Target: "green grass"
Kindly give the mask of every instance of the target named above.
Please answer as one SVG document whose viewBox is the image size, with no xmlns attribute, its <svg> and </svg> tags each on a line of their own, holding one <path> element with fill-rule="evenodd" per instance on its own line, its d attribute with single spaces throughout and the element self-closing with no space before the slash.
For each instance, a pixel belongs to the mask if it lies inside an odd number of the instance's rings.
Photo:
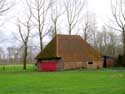
<svg viewBox="0 0 125 94">
<path fill-rule="evenodd" d="M 125 94 L 125 69 L 116 70 L 114 69 L 104 69 L 100 70 L 79 70 L 73 71 L 55 72 L 37 72 L 33 70 L 31 72 L 30 70 L 26 71 L 5 71 L 0 72 L 0 94 Z"/>
<path fill-rule="evenodd" d="M 6 71 L 10 72 L 14 72 L 17 71 L 15 72 L 19 71 L 23 71 L 23 64 L 12 64 L 8 65 L 0 65 L 0 72 L 8 72 Z M 30 70 L 34 70 L 35 68 L 34 64 L 27 64 L 27 70 L 29 71 Z"/>
</svg>

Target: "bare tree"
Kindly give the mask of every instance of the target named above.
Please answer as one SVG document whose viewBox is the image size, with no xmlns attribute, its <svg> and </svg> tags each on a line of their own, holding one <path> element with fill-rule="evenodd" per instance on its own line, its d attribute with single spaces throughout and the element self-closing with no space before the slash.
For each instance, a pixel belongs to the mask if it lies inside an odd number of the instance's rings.
<svg viewBox="0 0 125 94">
<path fill-rule="evenodd" d="M 24 20 L 27 22 L 23 23 L 21 23 L 19 19 L 18 20 L 17 25 L 19 34 L 23 43 L 24 49 L 23 58 L 23 62 L 24 66 L 23 69 L 26 69 L 27 58 L 28 52 L 27 54 L 28 47 L 28 43 L 30 35 L 31 29 L 31 24 L 30 26 L 31 16 L 32 18 L 31 14 L 27 19 Z M 21 24 L 24 24 L 22 25 L 26 27 L 26 31 L 23 31 L 21 25 Z"/>
<path fill-rule="evenodd" d="M 43 49 L 43 39 L 49 32 L 48 31 L 49 25 L 47 24 L 48 16 L 47 18 L 48 11 L 51 5 L 51 4 L 50 0 L 33 0 L 32 3 L 31 8 L 30 6 L 33 15 L 34 21 L 34 23 L 38 32 L 40 42 L 40 46 L 41 52 Z"/>
<path fill-rule="evenodd" d="M 28 7 L 28 11 L 29 12 L 25 13 L 24 17 L 25 17 L 24 21 L 22 21 L 23 19 L 20 20 L 18 17 L 17 22 L 17 24 L 18 32 L 20 36 L 20 38 L 23 44 L 24 49 L 23 54 L 23 66 L 24 64 L 23 69 L 26 69 L 27 60 L 28 52 L 28 44 L 31 32 L 32 26 L 32 14 L 29 3 L 26 1 L 26 3 Z"/>
<path fill-rule="evenodd" d="M 58 31 L 58 27 L 56 26 L 58 26 L 58 22 L 60 17 L 64 12 L 61 5 L 61 1 L 59 0 L 51 0 L 51 9 L 50 7 L 51 11 L 51 15 L 52 25 L 51 30 L 52 28 L 52 32 L 49 33 L 53 33 L 51 35 L 53 38 L 56 34 L 57 36 Z"/>
<path fill-rule="evenodd" d="M 97 42 L 96 48 L 101 52 L 104 53 L 101 51 L 104 51 L 103 46 L 104 48 L 103 43 L 103 36 L 102 32 L 97 32 L 96 40 Z"/>
<path fill-rule="evenodd" d="M 109 38 L 109 42 L 108 51 L 111 56 L 115 55 L 114 56 L 117 54 L 116 53 L 116 46 L 117 40 L 116 42 L 117 37 L 116 37 L 115 33 L 110 31 L 109 33 L 108 31 Z"/>
<path fill-rule="evenodd" d="M 124 0 L 116 0 L 116 4 L 114 6 L 112 2 L 111 3 L 112 14 L 114 19 L 114 23 L 113 24 L 118 26 L 112 27 L 112 28 L 117 31 L 120 31 L 122 34 L 123 48 L 123 62 L 125 66 L 125 6 L 124 8 L 125 4 L 123 1 Z"/>
<path fill-rule="evenodd" d="M 118 42 L 118 37 L 115 33 L 114 30 L 111 29 L 104 26 L 103 26 L 101 31 L 98 31 L 96 35 L 97 48 L 103 55 L 107 55 L 114 56 L 119 55 L 117 54 L 121 53 L 116 51 L 120 49 L 118 49 L 119 43 L 118 44 L 119 40 Z"/>
<path fill-rule="evenodd" d="M 64 5 L 66 13 L 67 20 L 68 24 L 68 32 L 70 36 L 72 33 L 72 31 L 76 25 L 79 19 L 80 15 L 80 13 L 81 13 L 84 6 L 85 1 L 84 3 L 85 0 L 65 0 Z"/>
<path fill-rule="evenodd" d="M 82 25 L 81 29 L 82 27 L 83 37 L 84 35 L 84 40 L 85 40 L 91 44 L 95 47 L 96 45 L 96 39 L 95 38 L 98 30 L 97 29 L 97 23 L 96 18 L 94 14 L 87 11 L 85 15 L 86 16 L 83 16 L 81 20 L 83 22 L 79 23 Z"/>
<path fill-rule="evenodd" d="M 84 40 L 87 41 L 87 39 L 88 35 L 87 37 L 89 30 L 90 26 L 89 19 L 88 12 L 87 10 L 86 17 L 82 18 L 86 20 L 83 20 L 82 25 L 82 30 L 84 34 Z"/>
</svg>

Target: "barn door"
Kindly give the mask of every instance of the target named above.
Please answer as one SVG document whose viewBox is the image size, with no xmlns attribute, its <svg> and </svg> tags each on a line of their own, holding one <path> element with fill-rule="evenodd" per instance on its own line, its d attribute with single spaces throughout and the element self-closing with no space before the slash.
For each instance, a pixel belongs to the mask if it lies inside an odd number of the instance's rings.
<svg viewBox="0 0 125 94">
<path fill-rule="evenodd" d="M 57 62 L 43 62 L 42 61 L 41 66 L 42 71 L 56 71 L 57 70 L 56 63 Z"/>
</svg>

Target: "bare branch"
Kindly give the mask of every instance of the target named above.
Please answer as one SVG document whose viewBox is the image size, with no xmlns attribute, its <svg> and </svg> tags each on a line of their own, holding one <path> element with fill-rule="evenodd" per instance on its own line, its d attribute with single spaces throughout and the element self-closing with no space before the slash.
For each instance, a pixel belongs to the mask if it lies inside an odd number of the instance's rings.
<svg viewBox="0 0 125 94">
<path fill-rule="evenodd" d="M 41 51 L 43 48 L 43 41 L 44 31 L 46 31 L 45 26 L 46 21 L 47 17 L 46 17 L 48 13 L 48 9 L 50 8 L 51 4 L 50 0 L 49 1 L 45 0 L 34 0 L 35 4 L 34 2 L 34 7 L 36 8 L 31 7 L 33 15 L 34 18 L 37 23 L 36 26 L 37 29 L 39 34 L 40 45 Z"/>
<path fill-rule="evenodd" d="M 15 3 L 11 4 L 10 4 L 6 1 L 8 0 L 0 0 L 0 15 L 2 15 L 8 11 L 14 4 Z"/>
<path fill-rule="evenodd" d="M 79 16 L 84 6 L 85 0 L 82 1 L 78 0 L 67 0 L 64 2 L 64 6 L 66 11 L 67 19 L 69 30 L 68 29 L 69 34 L 71 34 L 73 29 L 76 25 L 79 19 Z"/>
<path fill-rule="evenodd" d="M 105 23 L 106 26 L 116 31 L 118 31 L 122 32 L 123 31 L 119 29 L 110 25 L 106 24 Z"/>
<path fill-rule="evenodd" d="M 20 21 L 18 17 L 17 22 L 18 31 L 23 42 L 25 42 L 25 39 L 23 38 L 22 29 L 21 31 Z"/>
</svg>

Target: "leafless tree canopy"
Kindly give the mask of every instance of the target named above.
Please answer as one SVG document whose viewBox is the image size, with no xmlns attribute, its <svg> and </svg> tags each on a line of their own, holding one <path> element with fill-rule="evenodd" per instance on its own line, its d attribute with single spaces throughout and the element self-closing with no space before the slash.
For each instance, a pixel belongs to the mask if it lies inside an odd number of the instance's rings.
<svg viewBox="0 0 125 94">
<path fill-rule="evenodd" d="M 96 17 L 92 12 L 91 14 L 88 10 L 85 14 L 86 15 L 82 17 L 80 21 L 82 22 L 79 24 L 82 24 L 82 30 L 84 34 L 84 38 L 87 42 L 91 41 L 90 42 L 93 40 L 94 40 L 95 33 L 99 30 L 97 30 L 97 24 Z"/>
<path fill-rule="evenodd" d="M 48 18 L 47 17 L 48 11 L 51 5 L 51 4 L 50 0 L 33 0 L 32 4 L 30 8 L 31 8 L 34 19 L 35 20 L 34 23 L 36 27 L 36 28 L 38 31 L 40 43 L 40 47 L 42 51 L 43 49 L 43 39 L 48 33 L 48 29 L 49 25 L 47 23 Z"/>
<path fill-rule="evenodd" d="M 84 5 L 85 1 L 84 3 L 85 0 L 65 0 L 64 5 L 66 11 L 66 15 L 68 24 L 68 32 L 70 36 L 72 32 L 72 31 L 77 23 L 79 19 L 80 15 L 81 11 L 82 12 Z"/>
<path fill-rule="evenodd" d="M 13 4 L 8 3 L 7 0 L 0 0 L 0 15 L 4 15 L 2 14 L 6 12 L 12 7 Z"/>
<path fill-rule="evenodd" d="M 23 31 L 21 25 L 22 27 L 20 20 L 18 19 L 17 25 L 19 34 L 21 38 L 24 49 L 23 57 L 24 69 L 26 69 L 27 58 L 28 54 L 28 44 L 31 31 L 31 27 L 30 23 L 31 19 L 32 16 L 30 15 L 27 19 L 25 23 L 23 23 L 23 26 L 26 27 L 26 31 Z"/>
<path fill-rule="evenodd" d="M 31 21 L 32 17 L 32 13 L 30 8 L 28 2 L 26 3 L 29 9 L 29 12 L 28 16 L 25 12 L 25 19 L 23 23 L 19 17 L 17 20 L 17 24 L 18 32 L 20 36 L 20 38 L 22 42 L 24 50 L 23 53 L 23 62 L 24 66 L 23 69 L 26 69 L 27 60 L 28 52 L 28 47 L 29 39 L 31 34 L 32 24 L 32 19 Z M 24 28 L 25 28 L 25 30 L 21 29 Z"/>
<path fill-rule="evenodd" d="M 52 38 L 56 35 L 57 35 L 58 32 L 59 34 L 58 25 L 59 25 L 58 22 L 60 18 L 60 15 L 61 17 L 64 13 L 65 12 L 63 8 L 62 9 L 63 6 L 61 4 L 61 0 L 51 0 L 51 8 L 50 6 L 51 13 L 52 27 L 52 31 L 50 32 L 52 37 Z"/>
<path fill-rule="evenodd" d="M 111 5 L 113 18 L 115 22 L 114 24 L 116 25 L 115 29 L 113 26 L 113 30 L 114 29 L 121 32 L 122 34 L 123 48 L 123 54 L 124 58 L 125 58 L 125 6 L 124 8 L 125 4 L 123 1 L 124 0 L 116 0 L 115 6 L 111 1 Z M 124 59 L 123 61 L 125 64 L 125 59 Z"/>
</svg>

